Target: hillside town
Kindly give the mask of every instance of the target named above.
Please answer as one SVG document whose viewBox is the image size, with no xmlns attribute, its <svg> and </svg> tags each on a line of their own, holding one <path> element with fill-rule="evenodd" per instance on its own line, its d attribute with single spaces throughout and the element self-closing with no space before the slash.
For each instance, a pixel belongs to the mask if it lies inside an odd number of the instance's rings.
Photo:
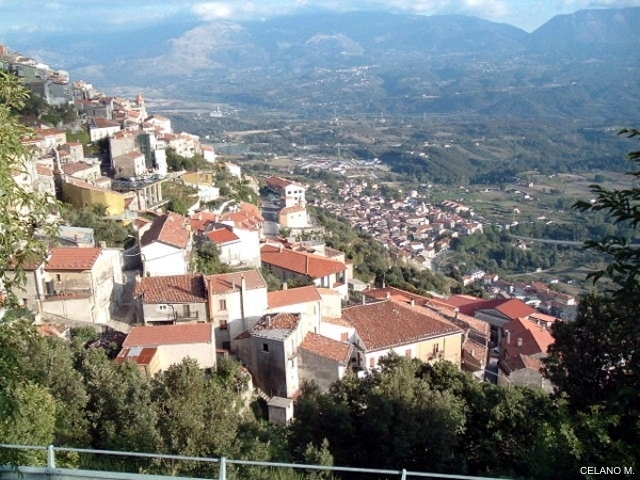
<svg viewBox="0 0 640 480">
<path fill-rule="evenodd" d="M 375 286 L 354 277 L 354 266 L 344 253 L 329 247 L 321 240 L 301 240 L 305 233 L 322 233 L 307 211 L 306 184 L 273 174 L 262 181 L 244 174 L 240 166 L 219 159 L 213 148 L 188 132 L 174 132 L 169 118 L 148 112 L 142 94 L 132 99 L 108 96 L 82 81 L 71 82 L 68 75 L 0 46 L 0 66 L 16 73 L 50 105 L 74 105 L 83 120 L 93 143 L 107 146 L 108 162 L 85 154 L 83 144 L 67 140 L 67 130 L 34 122 L 34 136 L 23 141 L 34 154 L 13 178 L 28 191 L 50 195 L 78 209 L 98 205 L 109 219 L 132 226 L 134 234 L 126 249 L 95 242 L 93 230 L 62 224 L 45 260 L 25 266 L 28 274 L 19 295 L 23 306 L 32 311 L 37 324 L 63 335 L 73 326 L 92 326 L 104 332 L 120 332 L 123 341 L 115 362 L 133 362 L 150 377 L 187 357 L 196 359 L 202 369 L 212 369 L 229 357 L 238 360 L 250 375 L 255 393 L 267 401 L 271 421 L 284 424 L 294 418 L 293 403 L 304 381 L 315 382 L 323 391 L 350 372 L 360 376 L 380 367 L 380 360 L 391 353 L 428 362 L 448 361 L 482 381 L 490 381 L 504 386 L 525 385 L 551 392 L 554 386 L 539 372 L 552 340 L 550 326 L 575 315 L 576 299 L 539 282 L 528 284 L 507 282 L 488 272 L 469 272 L 464 282 L 481 282 L 490 294 L 486 299 L 465 295 L 420 295 L 385 285 Z M 467 206 L 452 201 L 432 206 L 410 191 L 404 199 L 390 202 L 377 191 L 377 185 L 347 181 L 338 198 L 319 200 L 317 205 L 347 219 L 355 228 L 370 234 L 401 260 L 431 269 L 435 259 L 449 248 L 449 239 L 482 231 L 482 225 Z M 247 181 L 262 205 L 224 199 L 215 180 L 214 167 L 224 169 L 229 176 Z M 198 192 L 186 216 L 167 210 L 162 185 L 170 183 L 193 186 Z M 206 274 L 194 269 L 194 250 L 201 245 L 214 245 L 228 273 Z M 212 166 L 210 171 L 169 172 L 167 151 L 189 159 L 199 155 Z M 268 288 L 267 275 L 277 278 L 279 289 Z M 207 205 L 215 200 L 223 201 L 216 209 Z"/>
</svg>

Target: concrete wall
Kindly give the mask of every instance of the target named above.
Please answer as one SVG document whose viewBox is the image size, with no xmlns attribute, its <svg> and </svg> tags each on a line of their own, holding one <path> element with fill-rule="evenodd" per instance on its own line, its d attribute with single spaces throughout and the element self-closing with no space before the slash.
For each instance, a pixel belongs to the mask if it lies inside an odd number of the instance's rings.
<svg viewBox="0 0 640 480">
<path fill-rule="evenodd" d="M 300 359 L 298 373 L 300 380 L 315 381 L 322 391 L 327 392 L 333 383 L 342 378 L 345 370 L 339 363 L 331 359 L 317 355 L 304 349 L 300 349 Z"/>
<path fill-rule="evenodd" d="M 216 366 L 216 359 L 215 346 L 213 342 L 209 343 L 186 344 L 174 345 L 162 345 L 158 346 L 158 352 L 160 352 L 160 370 L 167 370 L 170 366 L 181 362 L 183 359 L 188 357 L 196 360 L 202 369 L 208 368 L 212 368 Z"/>
<path fill-rule="evenodd" d="M 179 275 L 188 273 L 188 266 L 185 258 L 186 252 L 175 247 L 158 242 L 155 242 L 148 245 L 141 247 L 141 252 L 145 276 L 156 276 Z"/>
<path fill-rule="evenodd" d="M 102 205 L 106 207 L 107 213 L 110 216 L 121 215 L 125 210 L 125 196 L 115 191 L 100 190 L 87 187 L 66 182 L 62 182 L 62 192 L 63 200 L 77 208 L 93 205 Z"/>
</svg>

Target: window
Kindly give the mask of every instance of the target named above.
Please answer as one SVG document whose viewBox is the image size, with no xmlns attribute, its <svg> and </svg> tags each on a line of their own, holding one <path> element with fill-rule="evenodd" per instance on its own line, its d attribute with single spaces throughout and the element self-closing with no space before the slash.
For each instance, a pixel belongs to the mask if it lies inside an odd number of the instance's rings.
<svg viewBox="0 0 640 480">
<path fill-rule="evenodd" d="M 370 368 L 374 368 L 376 364 L 376 359 L 372 357 L 373 358 L 370 358 L 369 364 Z"/>
<path fill-rule="evenodd" d="M 61 276 L 60 274 L 56 274 L 56 281 L 61 281 Z"/>
<path fill-rule="evenodd" d="M 230 349 L 230 342 L 228 341 L 223 341 L 222 344 L 222 349 L 225 350 L 229 351 Z"/>
<path fill-rule="evenodd" d="M 228 327 L 227 320 L 221 320 L 219 326 L 220 330 L 227 330 Z"/>
<path fill-rule="evenodd" d="M 167 305 L 159 305 L 159 310 L 167 310 L 168 306 L 167 308 Z"/>
<path fill-rule="evenodd" d="M 412 358 L 412 353 L 411 349 L 406 349 L 405 352 L 405 357 L 408 358 Z"/>
<path fill-rule="evenodd" d="M 262 351 L 265 352 L 269 352 L 269 345 L 267 343 L 263 343 L 262 346 Z"/>
<path fill-rule="evenodd" d="M 433 345 L 433 354 L 436 355 L 439 351 L 439 345 L 438 343 Z"/>
<path fill-rule="evenodd" d="M 225 311 L 227 310 L 226 299 L 223 299 L 219 300 L 219 310 Z"/>
</svg>

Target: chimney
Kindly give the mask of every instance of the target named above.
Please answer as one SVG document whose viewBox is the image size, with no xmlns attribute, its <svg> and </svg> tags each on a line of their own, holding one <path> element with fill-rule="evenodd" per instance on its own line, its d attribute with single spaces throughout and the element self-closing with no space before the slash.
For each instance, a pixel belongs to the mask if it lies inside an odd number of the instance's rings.
<svg viewBox="0 0 640 480">
<path fill-rule="evenodd" d="M 391 299 L 391 295 L 390 292 L 386 292 L 386 299 L 389 300 Z"/>
<path fill-rule="evenodd" d="M 518 338 L 517 341 L 517 345 L 518 347 L 522 347 L 523 343 L 523 339 L 522 338 Z"/>
<path fill-rule="evenodd" d="M 459 312 L 459 308 L 457 307 L 455 307 L 454 312 L 454 318 L 457 319 L 458 319 Z"/>
<path fill-rule="evenodd" d="M 241 279 L 240 286 L 242 292 L 246 291 L 246 280 L 244 276 L 245 275 L 241 275 Z"/>
<path fill-rule="evenodd" d="M 270 328 L 271 326 L 271 315 L 266 315 L 266 324 L 267 328 Z"/>
<path fill-rule="evenodd" d="M 410 301 L 410 305 L 415 306 L 415 299 L 412 298 Z"/>
<path fill-rule="evenodd" d="M 279 243 L 278 245 L 279 253 L 282 253 L 283 251 L 283 247 L 282 243 Z"/>
<path fill-rule="evenodd" d="M 510 343 L 511 335 L 509 330 L 507 330 L 505 331 L 506 337 L 506 342 L 509 346 Z"/>
<path fill-rule="evenodd" d="M 282 290 L 286 290 L 288 289 L 288 285 L 287 282 L 284 282 L 282 285 Z"/>
<path fill-rule="evenodd" d="M 106 242 L 104 241 L 100 241 L 99 243 L 99 247 L 102 248 L 106 248 Z"/>
</svg>

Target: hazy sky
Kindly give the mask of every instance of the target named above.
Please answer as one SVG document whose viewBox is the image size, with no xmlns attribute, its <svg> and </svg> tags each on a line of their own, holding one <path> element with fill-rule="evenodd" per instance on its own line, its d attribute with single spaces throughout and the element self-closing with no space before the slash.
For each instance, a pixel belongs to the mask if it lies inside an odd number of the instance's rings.
<svg viewBox="0 0 640 480">
<path fill-rule="evenodd" d="M 580 9 L 640 6 L 640 0 L 273 0 L 198 2 L 186 2 L 179 0 L 68 0 L 50 1 L 22 0 L 12 1 L 0 0 L 0 40 L 10 41 L 11 34 L 52 31 L 62 32 L 72 30 L 95 31 L 99 29 L 130 28 L 156 23 L 172 17 L 179 19 L 199 19 L 207 20 L 221 18 L 232 20 L 258 19 L 292 13 L 306 13 L 321 9 L 333 11 L 368 10 L 380 10 L 428 15 L 443 14 L 464 14 L 513 25 L 528 31 L 533 30 L 557 14 L 572 13 Z"/>
</svg>

